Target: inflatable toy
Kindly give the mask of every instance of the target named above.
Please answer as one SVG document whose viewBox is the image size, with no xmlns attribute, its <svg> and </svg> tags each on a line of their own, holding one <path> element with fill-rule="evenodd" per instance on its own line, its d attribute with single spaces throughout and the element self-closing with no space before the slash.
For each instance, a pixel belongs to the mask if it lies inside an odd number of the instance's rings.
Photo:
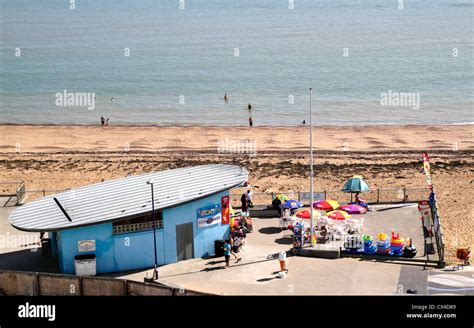
<svg viewBox="0 0 474 328">
<path fill-rule="evenodd" d="M 405 243 L 404 244 L 404 239 L 400 237 L 401 236 L 397 233 L 392 232 L 392 236 L 390 245 L 391 253 L 392 256 L 402 256 L 404 251 Z"/>
<path fill-rule="evenodd" d="M 376 246 L 376 253 L 380 255 L 391 255 L 390 242 L 387 238 L 387 236 L 386 234 L 381 232 L 381 233 L 378 234 L 378 240 Z"/>
<path fill-rule="evenodd" d="M 409 238 L 407 238 L 407 242 L 404 249 L 403 256 L 405 257 L 412 258 L 416 256 L 417 252 L 416 248 L 413 244 L 411 239 Z"/>
<path fill-rule="evenodd" d="M 373 244 L 373 237 L 369 235 L 365 235 L 363 236 L 364 244 L 364 253 L 368 255 L 372 255 L 376 253 L 377 248 L 376 245 Z"/>
</svg>

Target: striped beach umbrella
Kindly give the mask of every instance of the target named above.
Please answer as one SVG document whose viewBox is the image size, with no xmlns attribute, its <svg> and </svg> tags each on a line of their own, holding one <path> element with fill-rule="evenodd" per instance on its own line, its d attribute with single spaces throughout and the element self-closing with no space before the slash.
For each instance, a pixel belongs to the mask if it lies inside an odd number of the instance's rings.
<svg viewBox="0 0 474 328">
<path fill-rule="evenodd" d="M 296 217 L 304 219 L 309 219 L 311 215 L 309 209 L 301 209 L 303 210 L 299 210 L 296 214 Z M 317 211 L 313 211 L 313 219 L 318 219 L 321 217 L 321 213 Z"/>
<path fill-rule="evenodd" d="M 345 220 L 351 218 L 351 214 L 350 216 L 347 212 L 340 210 L 334 210 L 336 211 L 332 211 L 328 213 L 327 212 L 328 217 L 334 220 Z"/>
<path fill-rule="evenodd" d="M 284 194 L 280 193 L 281 194 L 278 194 L 274 197 L 277 198 L 282 202 L 285 202 L 289 200 L 289 197 Z"/>
<path fill-rule="evenodd" d="M 339 203 L 337 201 L 333 200 L 321 200 L 313 203 L 313 208 L 320 210 L 328 211 L 335 210 L 340 207 Z"/>
</svg>

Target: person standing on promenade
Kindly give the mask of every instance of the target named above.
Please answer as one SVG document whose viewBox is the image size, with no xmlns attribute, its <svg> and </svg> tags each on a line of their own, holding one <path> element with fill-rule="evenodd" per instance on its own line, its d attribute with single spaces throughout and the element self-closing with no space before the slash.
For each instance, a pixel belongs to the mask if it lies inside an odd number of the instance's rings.
<svg viewBox="0 0 474 328">
<path fill-rule="evenodd" d="M 241 200 L 241 212 L 243 213 L 248 211 L 248 206 L 247 195 L 245 192 L 243 195 L 242 193 Z"/>
<path fill-rule="evenodd" d="M 228 268 L 230 266 L 229 263 L 231 252 L 231 246 L 228 239 L 227 241 L 226 239 L 224 246 L 223 245 L 225 261 L 226 265 L 225 267 Z"/>
<path fill-rule="evenodd" d="M 236 255 L 235 251 L 237 251 L 238 250 L 234 249 L 234 246 L 237 247 L 237 245 L 235 245 L 234 238 L 231 233 L 230 235 L 230 239 L 231 251 L 231 255 L 233 255 L 235 260 L 235 263 L 238 263 L 241 259 Z"/>
<path fill-rule="evenodd" d="M 284 271 L 288 272 L 288 270 L 286 266 L 286 252 L 284 251 L 280 251 L 279 256 L 280 272 L 284 272 Z"/>
<path fill-rule="evenodd" d="M 247 190 L 246 196 L 247 200 L 248 207 L 251 208 L 253 207 L 252 198 L 253 194 L 252 194 L 251 190 Z"/>
</svg>

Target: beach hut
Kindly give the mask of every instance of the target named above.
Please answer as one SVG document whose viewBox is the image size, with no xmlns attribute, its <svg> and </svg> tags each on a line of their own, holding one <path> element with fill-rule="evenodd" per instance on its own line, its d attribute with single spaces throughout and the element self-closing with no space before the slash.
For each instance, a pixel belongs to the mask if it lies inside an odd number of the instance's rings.
<svg viewBox="0 0 474 328">
<path fill-rule="evenodd" d="M 39 199 L 20 207 L 10 214 L 10 224 L 19 230 L 37 232 L 48 232 L 51 242 L 53 256 L 57 256 L 61 273 L 75 274 L 75 258 L 83 255 L 95 258 L 97 274 L 154 267 L 155 260 L 161 265 L 188 259 L 215 255 L 215 241 L 227 238 L 229 234 L 229 190 L 244 185 L 248 178 L 248 171 L 239 166 L 218 164 L 182 168 L 122 178 L 82 187 Z"/>
</svg>

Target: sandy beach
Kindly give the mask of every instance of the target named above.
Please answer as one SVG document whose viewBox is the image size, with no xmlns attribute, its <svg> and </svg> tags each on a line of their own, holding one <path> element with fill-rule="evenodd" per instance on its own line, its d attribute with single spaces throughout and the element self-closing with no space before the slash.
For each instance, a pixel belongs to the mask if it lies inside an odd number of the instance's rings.
<svg viewBox="0 0 474 328">
<path fill-rule="evenodd" d="M 0 161 L 1 165 L 0 182 L 24 180 L 27 190 L 39 190 L 28 194 L 30 199 L 42 196 L 41 190 L 61 190 L 124 176 L 185 166 L 212 163 L 231 163 L 245 166 L 250 172 L 250 183 L 255 193 L 308 191 L 309 187 L 308 170 L 309 159 L 308 148 L 309 131 L 307 126 L 283 127 L 265 127 L 157 126 L 108 126 L 0 125 Z M 452 257 L 456 248 L 470 246 L 474 249 L 474 159 L 473 125 L 429 126 L 336 126 L 316 127 L 314 131 L 315 163 L 315 190 L 339 190 L 346 179 L 355 174 L 363 175 L 372 188 L 421 188 L 426 188 L 425 176 L 421 173 L 421 151 L 428 151 L 431 157 L 433 182 L 437 191 L 448 256 Z M 0 189 L 3 193 L 10 192 L 15 185 L 1 184 Z"/>
</svg>

